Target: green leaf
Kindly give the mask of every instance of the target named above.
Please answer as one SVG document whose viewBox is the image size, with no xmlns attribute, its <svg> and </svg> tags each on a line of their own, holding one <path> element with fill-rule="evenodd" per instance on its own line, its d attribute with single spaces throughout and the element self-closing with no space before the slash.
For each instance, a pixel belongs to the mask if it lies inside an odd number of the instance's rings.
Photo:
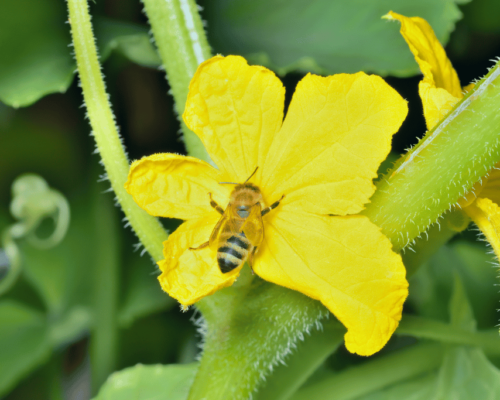
<svg viewBox="0 0 500 400">
<path fill-rule="evenodd" d="M 23 272 L 25 277 L 37 291 L 43 300 L 51 322 L 51 336 L 55 346 L 70 342 L 78 338 L 93 325 L 107 336 L 112 334 L 116 321 L 115 309 L 118 296 L 118 272 L 120 255 L 118 210 L 113 206 L 111 196 L 101 194 L 106 186 L 102 184 L 92 183 L 86 195 L 70 202 L 71 212 L 71 223 L 65 238 L 58 246 L 48 249 L 36 249 L 26 242 L 22 244 Z M 111 350 L 112 346 L 108 342 L 104 348 Z M 92 339 L 96 340 L 100 335 L 94 335 Z"/>
<path fill-rule="evenodd" d="M 9 300 L 5 300 L 0 303 L 0 392 L 0 396 L 6 393 L 21 379 L 33 369 L 47 360 L 51 351 L 51 347 L 46 320 L 42 314 L 19 303 Z"/>
<path fill-rule="evenodd" d="M 74 63 L 68 46 L 71 41 L 66 20 L 65 3 L 57 0 L 3 0 L 2 5 L 2 11 L 0 15 L 0 52 L 1 56 L 0 69 L 0 100 L 9 105 L 17 107 L 30 105 L 46 94 L 57 92 L 64 92 L 73 80 Z"/>
<path fill-rule="evenodd" d="M 162 291 L 157 279 L 158 273 L 148 257 L 140 257 L 138 253 L 129 256 L 126 265 L 126 275 L 127 282 L 125 288 L 125 298 L 122 303 L 118 318 L 120 325 L 127 327 L 131 325 L 136 319 L 141 318 L 153 313 L 172 308 L 178 303 Z"/>
<path fill-rule="evenodd" d="M 410 278 L 410 295 L 408 300 L 420 316 L 448 321 L 449 310 L 447 306 L 453 291 L 454 274 L 459 273 L 469 296 L 472 308 L 480 329 L 490 328 L 497 323 L 498 317 L 496 311 L 498 307 L 498 291 L 495 286 L 497 273 L 491 264 L 493 260 L 492 256 L 488 254 L 486 246 L 482 243 L 471 243 L 464 240 L 458 240 L 451 244 L 442 247 L 428 262 L 421 266 L 415 275 Z"/>
<path fill-rule="evenodd" d="M 105 18 L 96 18 L 94 22 L 94 27 L 100 54 L 101 61 L 107 59 L 112 51 L 116 51 L 137 64 L 149 67 L 160 67 L 161 61 L 150 39 L 147 28 L 139 25 Z"/>
<path fill-rule="evenodd" d="M 464 17 L 464 21 L 469 29 L 485 34 L 498 34 L 500 31 L 500 26 L 498 23 L 498 17 L 500 14 L 500 3 L 495 0 L 481 0 L 479 1 L 474 1 L 463 7 Z"/>
<path fill-rule="evenodd" d="M 378 395 L 378 391 L 385 393 L 385 387 L 390 387 L 405 381 L 418 378 L 438 368 L 443 358 L 444 346 L 436 343 L 420 343 L 391 353 L 381 357 L 375 357 L 362 364 L 347 369 L 339 373 L 331 373 L 320 380 L 305 386 L 294 395 L 290 400 L 321 400 L 329 398 L 335 393 L 335 400 L 375 400 L 387 399 L 383 396 Z M 403 396 L 401 397 L 386 397 L 392 399 L 418 400 L 427 398 Z M 412 390 L 416 389 L 413 385 Z"/>
<path fill-rule="evenodd" d="M 400 399 L 409 400 L 427 400 L 432 399 L 432 395 L 435 389 L 436 381 L 435 373 L 431 373 L 408 381 L 388 388 L 380 391 L 374 392 L 368 395 L 361 397 L 355 400 L 402 400 Z"/>
<path fill-rule="evenodd" d="M 435 320 L 416 316 L 404 315 L 396 332 L 398 334 L 413 336 L 417 338 L 438 341 L 448 344 L 457 344 L 481 347 L 488 355 L 495 357 L 500 357 L 500 340 L 497 329 L 493 328 L 485 331 L 474 332 L 456 327 L 450 324 Z"/>
<path fill-rule="evenodd" d="M 437 375 L 434 373 L 411 379 L 384 389 L 356 399 L 357 400 L 397 400 L 401 399 L 410 400 L 469 400 L 473 399 L 490 400 L 500 400 L 500 371 L 491 364 L 480 349 L 461 346 L 447 350 L 442 364 Z M 315 400 L 313 397 L 307 400 Z"/>
<path fill-rule="evenodd" d="M 389 388 L 370 394 L 358 400 L 406 399 L 419 400 L 445 400 L 449 399 L 460 400 L 480 399 L 495 400 L 500 399 L 500 371 L 486 358 L 482 349 L 478 347 L 462 346 L 448 346 L 441 366 L 438 375 L 433 374 L 411 379 L 403 383 L 399 383 Z M 471 306 L 468 301 L 464 286 L 459 276 L 455 275 L 453 294 L 449 304 L 451 324 L 455 329 L 474 334 L 475 328 L 475 322 Z"/>
<path fill-rule="evenodd" d="M 110 377 L 93 400 L 162 400 L 166 399 L 171 400 L 185 400 L 190 386 L 197 368 L 197 363 L 185 365 L 139 365 L 114 373 Z"/>
<path fill-rule="evenodd" d="M 71 223 L 66 236 L 59 245 L 51 249 L 42 250 L 33 247 L 26 243 L 22 244 L 23 264 L 23 270 L 27 279 L 37 290 L 44 301 L 49 314 L 54 319 L 60 318 L 74 306 L 92 308 L 92 295 L 94 284 L 94 276 L 95 255 L 95 232 L 99 227 L 93 217 L 92 196 L 88 195 L 70 203 L 71 211 Z"/>
<path fill-rule="evenodd" d="M 467 400 L 473 399 L 496 400 L 500 399 L 500 372 L 497 368 L 493 366 L 485 356 L 481 349 L 464 347 L 457 347 L 448 351 L 446 355 L 438 376 L 436 393 L 432 399 L 439 400 L 444 399 Z"/>
<path fill-rule="evenodd" d="M 476 324 L 473 313 L 462 282 L 458 274 L 455 274 L 453 294 L 451 298 L 449 306 L 450 320 L 451 325 L 457 328 L 472 332 L 476 332 Z"/>
<path fill-rule="evenodd" d="M 73 80 L 76 67 L 70 46 L 71 40 L 68 27 L 65 3 L 57 0 L 4 0 L 2 4 L 2 11 L 0 15 L 0 51 L 2 55 L 0 63 L 0 101 L 17 108 L 30 105 L 47 94 L 66 91 Z M 136 24 L 97 18 L 96 27 L 102 60 L 106 59 L 113 50 L 117 51 L 133 62 L 145 66 L 156 67 L 162 64 L 148 36 L 147 28 Z"/>
<path fill-rule="evenodd" d="M 361 70 L 384 75 L 388 74 L 406 76 L 418 73 L 418 68 L 406 44 L 399 33 L 399 24 L 389 24 L 380 18 L 391 10 L 409 16 L 419 16 L 425 18 L 432 26 L 441 42 L 446 43 L 450 33 L 461 14 L 454 0 L 423 0 L 418 2 L 410 0 L 360 0 L 353 2 L 322 0 L 307 1 L 291 0 L 284 2 L 280 0 L 217 0 L 206 3 L 206 14 L 208 21 L 208 37 L 216 51 L 225 54 L 240 54 L 246 57 L 253 63 L 269 66 L 281 74 L 295 69 L 327 74 L 356 72 Z"/>
</svg>

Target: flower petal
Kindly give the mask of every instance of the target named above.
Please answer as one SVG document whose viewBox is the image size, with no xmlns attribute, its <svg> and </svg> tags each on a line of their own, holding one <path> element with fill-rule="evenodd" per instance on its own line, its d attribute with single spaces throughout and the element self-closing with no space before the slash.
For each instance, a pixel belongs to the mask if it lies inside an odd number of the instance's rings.
<svg viewBox="0 0 500 400">
<path fill-rule="evenodd" d="M 483 185 L 482 189 L 480 193 L 480 197 L 485 198 L 492 200 L 496 204 L 500 205 L 500 163 L 497 163 L 494 168 L 490 171 L 486 181 L 486 183 L 483 177 Z"/>
<path fill-rule="evenodd" d="M 498 259 L 500 259 L 500 206 L 487 198 L 480 197 L 470 205 L 463 209 L 478 227 L 491 245 Z"/>
<path fill-rule="evenodd" d="M 343 215 L 356 213 L 362 210 L 375 190 L 371 180 L 376 177 L 378 167 L 390 151 L 392 135 L 398 130 L 407 113 L 407 102 L 380 77 L 358 73 L 353 75 L 343 74 L 324 77 L 309 74 L 299 82 L 282 128 L 275 136 L 262 170 L 262 189 L 267 200 L 273 200 L 286 193 L 287 207 L 322 214 L 332 214 Z"/>
<path fill-rule="evenodd" d="M 218 220 L 216 215 L 211 214 L 205 218 L 184 222 L 164 243 L 164 260 L 157 262 L 162 272 L 158 278 L 163 290 L 182 304 L 188 306 L 213 293 L 222 288 L 232 285 L 240 273 L 241 267 L 225 274 L 221 273 L 216 260 L 216 253 L 208 247 L 200 250 L 190 250 L 189 247 L 196 247 L 207 241 Z"/>
<path fill-rule="evenodd" d="M 348 329 L 345 339 L 348 350 L 363 355 L 370 355 L 380 350 L 388 340 L 396 328 L 401 317 L 403 303 L 408 295 L 408 284 L 405 278 L 405 270 L 400 256 L 393 252 L 389 240 L 381 234 L 378 228 L 363 216 L 330 217 L 304 213 L 297 213 L 281 210 L 265 217 L 265 239 L 257 255 L 254 267 L 255 272 L 265 280 L 296 290 L 322 302 Z"/>
<path fill-rule="evenodd" d="M 204 144 L 211 158 L 220 169 L 226 172 L 237 182 L 242 182 L 247 179 L 257 166 L 261 166 L 274 134 L 279 130 L 283 118 L 284 96 L 285 89 L 274 73 L 263 67 L 248 65 L 244 58 L 237 56 L 226 57 L 216 56 L 201 64 L 191 82 L 185 110 L 183 117 L 188 127 L 198 135 Z"/>
<path fill-rule="evenodd" d="M 431 86 L 444 89 L 457 98 L 462 98 L 462 91 L 457 74 L 448 58 L 444 49 L 436 37 L 434 31 L 427 21 L 418 17 L 406 17 L 391 11 L 383 18 L 390 19 L 395 19 L 401 22 L 401 27 L 400 32 L 410 48 L 424 76 L 424 81 L 428 82 Z"/>
<path fill-rule="evenodd" d="M 183 219 L 191 219 L 204 217 L 208 214 L 217 214 L 210 205 L 209 193 L 212 193 L 214 200 L 225 207 L 229 198 L 231 188 L 218 183 L 223 177 L 222 173 L 205 162 L 192 157 L 181 156 L 176 154 L 163 153 L 150 156 L 134 162 L 131 166 L 128 178 L 125 187 L 128 193 L 132 195 L 136 203 L 151 215 Z"/>
<path fill-rule="evenodd" d="M 495 203 L 500 205 L 500 163 L 497 163 L 492 170 L 490 170 L 487 177 L 483 177 L 480 181 L 476 182 L 466 195 L 460 199 L 459 198 L 458 204 L 462 209 L 466 207 L 475 202 L 478 197 L 491 199 Z"/>
<path fill-rule="evenodd" d="M 440 88 L 436 88 L 424 80 L 419 83 L 419 94 L 421 98 L 423 106 L 424 116 L 426 121 L 427 129 L 430 130 L 447 114 L 460 99 L 461 98 L 451 95 L 447 90 Z"/>
</svg>

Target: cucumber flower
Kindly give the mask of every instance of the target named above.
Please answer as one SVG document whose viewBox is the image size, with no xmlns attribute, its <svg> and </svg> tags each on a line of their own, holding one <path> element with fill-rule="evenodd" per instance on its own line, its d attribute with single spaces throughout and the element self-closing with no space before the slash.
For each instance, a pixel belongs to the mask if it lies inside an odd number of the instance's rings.
<svg viewBox="0 0 500 400">
<path fill-rule="evenodd" d="M 284 121 L 284 87 L 274 73 L 261 66 L 249 66 L 243 58 L 235 56 L 216 56 L 201 64 L 191 81 L 183 119 L 189 128 L 198 135 L 216 167 L 192 157 L 173 154 L 156 154 L 132 163 L 126 187 L 137 203 L 151 215 L 185 220 L 164 244 L 164 258 L 158 264 L 162 272 L 159 278 L 162 288 L 171 296 L 187 306 L 233 283 L 238 276 L 243 265 L 222 273 L 217 258 L 222 246 L 237 250 L 232 243 L 221 241 L 205 246 L 230 201 L 234 186 L 226 182 L 242 183 L 247 180 L 262 195 L 258 209 L 268 210 L 254 217 L 262 222 L 262 240 L 254 244 L 246 234 L 238 237 L 256 248 L 252 261 L 253 271 L 262 279 L 300 292 L 323 303 L 347 328 L 345 339 L 348 350 L 363 355 L 371 355 L 383 347 L 397 327 L 408 292 L 404 266 L 399 255 L 392 251 L 391 243 L 367 217 L 358 215 L 375 190 L 372 180 L 377 176 L 377 169 L 390 151 L 392 135 L 398 130 L 407 113 L 407 103 L 379 77 L 360 73 L 322 77 L 309 74 L 298 84 Z"/>
<path fill-rule="evenodd" d="M 400 32 L 407 43 L 417 62 L 424 77 L 419 84 L 419 94 L 423 103 L 424 115 L 428 130 L 432 129 L 474 85 L 472 84 L 462 88 L 456 72 L 446 54 L 444 49 L 436 37 L 432 28 L 424 19 L 417 17 L 406 17 L 391 11 L 382 18 L 393 20 L 397 20 L 401 22 Z M 475 185 L 472 191 L 459 201 L 458 204 L 480 229 L 493 248 L 498 259 L 500 254 L 500 164 L 497 164 L 489 173 L 488 177 Z"/>
</svg>

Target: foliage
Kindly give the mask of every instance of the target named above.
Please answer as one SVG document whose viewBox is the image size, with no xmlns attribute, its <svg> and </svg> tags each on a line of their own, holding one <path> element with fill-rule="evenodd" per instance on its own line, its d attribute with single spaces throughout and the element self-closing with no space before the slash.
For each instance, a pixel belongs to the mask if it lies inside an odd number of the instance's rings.
<svg viewBox="0 0 500 400">
<path fill-rule="evenodd" d="M 8 232 L 18 221 L 10 214 L 10 188 L 16 178 L 30 171 L 44 177 L 49 187 L 65 196 L 71 211 L 70 227 L 60 243 L 46 250 L 36 246 L 26 236 L 11 238 L 20 254 L 20 271 L 12 286 L 0 298 L 0 395 L 8 399 L 72 399 L 77 387 L 96 400 L 128 399 L 216 399 L 253 397 L 258 400 L 346 399 L 361 400 L 396 399 L 499 399 L 500 350 L 496 262 L 473 230 L 462 231 L 470 221 L 449 205 L 498 161 L 498 89 L 485 85 L 467 97 L 473 112 L 451 119 L 442 136 L 409 172 L 394 178 L 390 169 L 401 153 L 418 140 L 409 128 L 418 127 L 418 138 L 426 133 L 416 86 L 418 67 L 395 25 L 379 18 L 390 10 L 427 19 L 448 51 L 463 84 L 487 74 L 491 58 L 499 55 L 498 3 L 489 0 L 459 1 L 324 1 L 199 1 L 201 17 L 193 0 L 165 2 L 156 0 L 89 2 L 93 27 L 82 24 L 87 8 L 85 0 L 68 0 L 76 15 L 69 18 L 64 2 L 52 0 L 6 0 L 0 16 L 0 148 L 7 149 L 0 158 L 0 233 Z M 396 137 L 393 150 L 376 183 L 378 189 L 364 213 L 383 230 L 398 250 L 414 240 L 412 247 L 405 247 L 403 261 L 409 273 L 410 293 L 399 328 L 383 350 L 368 359 L 349 354 L 343 345 L 344 327 L 317 302 L 298 293 L 260 280 L 246 268 L 235 285 L 197 303 L 197 310 L 180 310 L 176 302 L 160 290 L 155 263 L 161 256 L 161 241 L 180 224 L 175 220 L 158 220 L 136 212 L 122 190 L 129 164 L 118 137 L 118 126 L 131 159 L 164 151 L 184 153 L 208 160 L 206 151 L 195 135 L 179 122 L 165 93 L 171 89 L 179 115 L 183 110 L 190 80 L 200 60 L 210 57 L 210 45 L 215 53 L 244 55 L 250 62 L 267 66 L 283 77 L 288 99 L 305 72 L 327 74 L 363 71 L 380 74 L 409 101 L 410 117 Z M 39 239 L 50 237 L 56 225 L 47 215 L 33 229 Z M 80 60 L 80 77 L 91 127 L 84 122 L 81 93 L 75 78 L 75 48 Z M 5 240 L 0 244 L 0 281 L 7 275 L 11 263 Z M 84 36 L 87 49 L 97 45 L 96 57 L 84 56 L 69 27 Z M 123 228 L 123 213 L 113 204 L 112 186 L 133 230 Z M 91 155 L 95 138 L 105 171 L 97 167 L 98 157 Z M 85 78 L 81 60 L 93 62 Z M 103 85 L 89 97 L 89 86 Z M 101 64 L 108 88 L 100 79 Z M 137 243 L 134 231 L 149 253 Z M 201 20 L 206 20 L 207 41 Z M 184 141 L 176 140 L 181 128 Z M 163 82 L 165 71 L 170 85 Z"/>
</svg>

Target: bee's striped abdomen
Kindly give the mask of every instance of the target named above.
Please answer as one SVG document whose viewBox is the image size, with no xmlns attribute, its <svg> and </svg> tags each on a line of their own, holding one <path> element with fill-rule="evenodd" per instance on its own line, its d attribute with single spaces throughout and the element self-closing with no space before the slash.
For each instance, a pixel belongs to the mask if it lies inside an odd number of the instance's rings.
<svg viewBox="0 0 500 400">
<path fill-rule="evenodd" d="M 243 233 L 229 236 L 227 240 L 221 242 L 217 254 L 218 265 L 222 273 L 227 273 L 238 267 L 245 262 L 247 258 L 252 246 Z"/>
</svg>

